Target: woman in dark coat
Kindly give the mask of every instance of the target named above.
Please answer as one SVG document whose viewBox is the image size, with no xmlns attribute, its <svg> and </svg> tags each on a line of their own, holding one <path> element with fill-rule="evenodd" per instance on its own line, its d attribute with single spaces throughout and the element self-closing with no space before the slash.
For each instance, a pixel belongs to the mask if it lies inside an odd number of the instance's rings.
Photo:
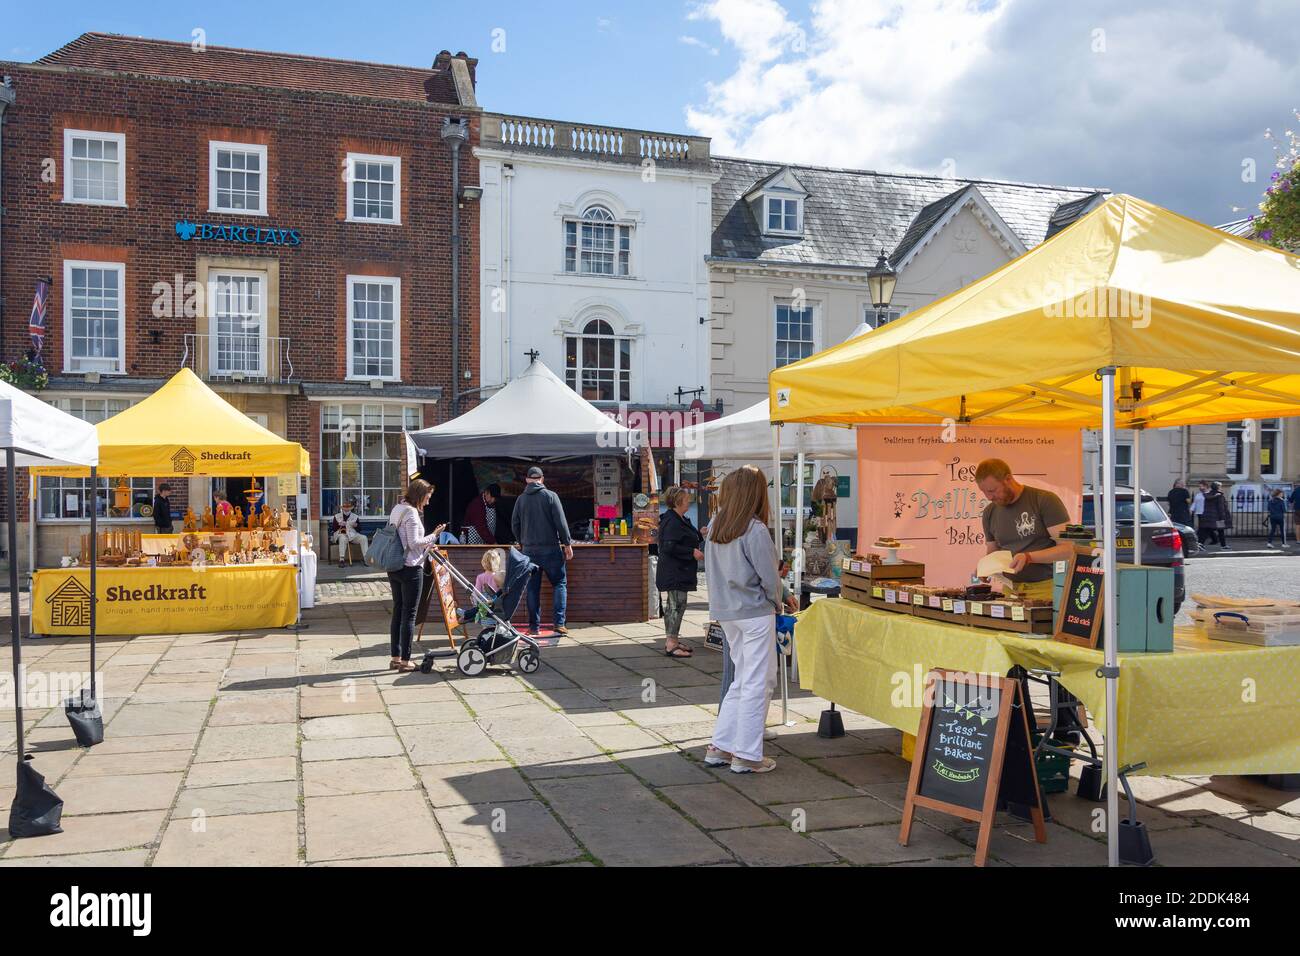
<svg viewBox="0 0 1300 956">
<path fill-rule="evenodd" d="M 690 494 L 684 489 L 673 486 L 665 494 L 667 509 L 661 517 L 658 538 L 658 562 L 656 574 L 656 587 L 661 593 L 666 640 L 665 651 L 667 656 L 677 658 L 690 658 L 693 650 L 680 641 L 680 629 L 689 593 L 696 589 L 703 538 L 685 515 L 690 505 Z"/>
<path fill-rule="evenodd" d="M 1222 550 L 1229 550 L 1226 540 L 1226 529 L 1232 528 L 1232 516 L 1219 482 L 1212 482 L 1209 493 L 1205 495 L 1204 512 L 1202 519 L 1202 526 L 1208 529 L 1209 537 L 1212 542 L 1217 538 L 1217 542 Z"/>
</svg>

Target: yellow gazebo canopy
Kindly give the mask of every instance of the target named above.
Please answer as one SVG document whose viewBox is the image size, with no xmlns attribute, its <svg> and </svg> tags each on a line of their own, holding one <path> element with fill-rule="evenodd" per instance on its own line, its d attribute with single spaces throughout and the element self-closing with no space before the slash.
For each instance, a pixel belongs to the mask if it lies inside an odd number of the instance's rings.
<svg viewBox="0 0 1300 956">
<path fill-rule="evenodd" d="M 217 395 L 189 369 L 184 367 L 154 394 L 96 426 L 100 444 L 99 475 L 236 477 L 277 474 L 311 474 L 308 452 L 299 444 L 282 438 L 258 424 Z M 89 467 L 33 467 L 33 473 L 42 475 L 87 476 Z"/>
<path fill-rule="evenodd" d="M 1233 236 L 1130 196 L 1118 194 L 1053 238 L 982 279 L 887 326 L 770 373 L 771 420 L 828 423 L 931 423 L 947 419 L 978 424 L 1099 427 L 1103 387 L 1095 375 L 1099 368 L 1118 367 L 1119 427 L 1157 427 L 1300 414 L 1300 257 Z"/>
</svg>

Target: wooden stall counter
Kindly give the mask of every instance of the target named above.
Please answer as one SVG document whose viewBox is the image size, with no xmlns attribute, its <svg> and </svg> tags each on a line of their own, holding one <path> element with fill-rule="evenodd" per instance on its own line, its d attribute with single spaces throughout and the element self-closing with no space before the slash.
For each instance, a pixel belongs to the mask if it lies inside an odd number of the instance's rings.
<svg viewBox="0 0 1300 956">
<path fill-rule="evenodd" d="M 573 559 L 567 565 L 567 621 L 581 623 L 642 623 L 650 618 L 651 589 L 648 545 L 627 543 L 575 543 Z M 446 551 L 457 570 L 471 581 L 481 572 L 482 555 L 494 545 L 449 545 L 440 547 Z M 541 601 L 542 624 L 549 624 L 552 605 L 552 594 L 550 584 L 543 573 Z M 527 624 L 526 600 L 521 599 L 514 622 Z M 468 605 L 468 595 L 457 585 L 457 598 L 462 607 Z M 436 621 L 437 610 L 432 609 Z"/>
</svg>

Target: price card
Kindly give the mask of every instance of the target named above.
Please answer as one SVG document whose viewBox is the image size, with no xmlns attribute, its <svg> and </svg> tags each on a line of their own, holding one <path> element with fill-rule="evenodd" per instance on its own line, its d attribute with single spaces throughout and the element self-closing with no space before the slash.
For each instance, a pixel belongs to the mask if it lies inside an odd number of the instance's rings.
<svg viewBox="0 0 1300 956">
<path fill-rule="evenodd" d="M 954 612 L 954 601 L 950 598 L 944 598 L 942 604 L 942 609 L 947 612 Z"/>
<path fill-rule="evenodd" d="M 841 559 L 841 566 L 842 570 L 852 570 L 851 565 L 852 564 L 851 559 L 845 557 Z"/>
<path fill-rule="evenodd" d="M 1012 607 L 1012 612 L 1011 617 L 1013 621 L 1024 621 L 1026 618 L 1024 606 L 1017 605 Z"/>
<path fill-rule="evenodd" d="M 955 614 L 961 615 L 967 613 L 967 603 L 963 600 L 954 600 L 952 609 Z"/>
<path fill-rule="evenodd" d="M 884 594 L 884 588 L 877 586 L 873 586 L 872 591 L 872 597 L 879 599 L 883 598 Z"/>
<path fill-rule="evenodd" d="M 1054 563 L 1054 571 L 1061 574 L 1065 573 L 1067 561 L 1058 561 Z"/>
<path fill-rule="evenodd" d="M 897 603 L 897 592 L 892 589 L 886 589 L 884 592 L 884 599 L 886 603 L 893 604 Z"/>
<path fill-rule="evenodd" d="M 913 595 L 913 604 L 916 606 L 924 606 L 925 602 L 925 596 L 919 593 Z"/>
<path fill-rule="evenodd" d="M 855 573 L 862 573 L 863 571 L 862 565 L 861 561 L 851 561 L 850 570 Z"/>
<path fill-rule="evenodd" d="M 982 602 L 972 602 L 970 605 L 970 613 L 979 616 L 984 616 L 984 608 Z"/>
<path fill-rule="evenodd" d="M 1006 618 L 1006 606 L 999 604 L 990 604 L 990 616 L 997 618 Z"/>
</svg>

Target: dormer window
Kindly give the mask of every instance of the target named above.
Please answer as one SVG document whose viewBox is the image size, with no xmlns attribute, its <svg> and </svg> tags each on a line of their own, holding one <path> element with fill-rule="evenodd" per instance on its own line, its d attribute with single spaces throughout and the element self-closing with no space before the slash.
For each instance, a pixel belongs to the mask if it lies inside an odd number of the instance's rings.
<svg viewBox="0 0 1300 956">
<path fill-rule="evenodd" d="M 796 198 L 782 198 L 769 195 L 766 199 L 767 207 L 767 222 L 766 231 L 770 233 L 797 234 L 801 233 L 800 222 L 800 200 Z"/>
<path fill-rule="evenodd" d="M 809 193 L 790 167 L 783 167 L 754 184 L 744 197 L 763 235 L 777 237 L 802 237 L 804 225 L 803 206 Z"/>
</svg>

